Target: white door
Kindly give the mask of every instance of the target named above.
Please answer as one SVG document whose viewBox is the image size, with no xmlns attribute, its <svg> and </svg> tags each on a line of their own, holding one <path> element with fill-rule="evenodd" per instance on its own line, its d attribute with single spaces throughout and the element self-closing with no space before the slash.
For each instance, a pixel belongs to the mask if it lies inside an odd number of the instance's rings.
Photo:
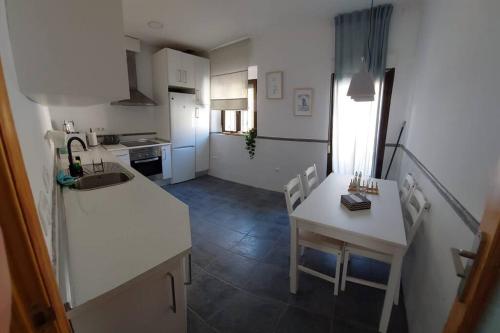
<svg viewBox="0 0 500 333">
<path fill-rule="evenodd" d="M 187 88 L 195 88 L 195 56 L 193 56 L 189 54 L 183 53 L 181 59 L 183 74 L 182 86 L 186 87 Z"/>
<path fill-rule="evenodd" d="M 171 127 L 171 141 L 173 149 L 182 147 L 195 146 L 195 128 L 196 124 L 195 119 L 195 101 L 194 94 L 170 93 L 170 105 Z"/>
<path fill-rule="evenodd" d="M 210 114 L 208 107 L 201 107 L 197 106 L 195 114 L 196 120 L 196 172 L 209 170 L 209 156 L 210 146 L 209 136 Z"/>
<path fill-rule="evenodd" d="M 177 183 L 189 180 L 195 178 L 195 147 L 185 147 L 183 148 L 178 148 L 172 149 L 172 178 L 171 183 Z"/>
<path fill-rule="evenodd" d="M 173 86 L 182 86 L 182 82 L 183 76 L 181 66 L 182 68 L 181 52 L 171 49 L 167 49 L 168 76 L 168 85 Z"/>
</svg>

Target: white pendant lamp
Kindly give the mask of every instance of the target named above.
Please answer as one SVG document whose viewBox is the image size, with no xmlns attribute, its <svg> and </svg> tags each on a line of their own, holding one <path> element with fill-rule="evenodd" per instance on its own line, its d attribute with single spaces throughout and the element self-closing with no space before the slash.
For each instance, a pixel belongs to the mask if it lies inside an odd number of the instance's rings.
<svg viewBox="0 0 500 333">
<path fill-rule="evenodd" d="M 351 80 L 349 88 L 347 94 L 352 99 L 357 102 L 374 101 L 375 90 L 374 81 L 372 74 L 368 71 L 367 66 L 363 58 L 362 60 L 361 68 L 358 73 L 354 74 Z"/>
<path fill-rule="evenodd" d="M 374 80 L 372 75 L 369 71 L 366 63 L 363 57 L 361 59 L 361 67 L 359 72 L 353 75 L 348 89 L 347 96 L 351 97 L 354 101 L 359 102 L 374 101 L 375 91 L 375 87 Z M 368 48 L 368 53 L 371 57 L 370 41 L 371 29 L 372 22 L 373 0 L 372 1 L 370 11 L 370 19 L 368 36 L 367 40 Z"/>
</svg>

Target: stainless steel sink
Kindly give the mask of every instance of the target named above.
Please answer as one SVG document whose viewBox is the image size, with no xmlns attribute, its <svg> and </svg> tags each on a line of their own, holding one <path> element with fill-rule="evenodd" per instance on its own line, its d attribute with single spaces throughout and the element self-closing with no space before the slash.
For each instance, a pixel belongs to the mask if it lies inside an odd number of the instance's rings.
<svg viewBox="0 0 500 333">
<path fill-rule="evenodd" d="M 105 187 L 117 185 L 127 182 L 134 178 L 134 174 L 129 171 L 118 163 L 108 162 L 103 163 L 83 165 L 84 175 L 77 179 L 76 183 L 71 188 L 78 190 L 92 190 Z"/>
</svg>

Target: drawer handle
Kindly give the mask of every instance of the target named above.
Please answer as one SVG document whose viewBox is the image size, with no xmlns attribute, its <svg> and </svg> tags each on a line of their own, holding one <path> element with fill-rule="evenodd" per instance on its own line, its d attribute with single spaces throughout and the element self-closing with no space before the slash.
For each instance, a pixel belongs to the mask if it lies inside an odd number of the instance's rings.
<svg viewBox="0 0 500 333">
<path fill-rule="evenodd" d="M 151 162 L 159 160 L 159 157 L 156 157 L 152 158 L 140 160 L 137 160 L 133 161 L 133 163 L 138 164 Z"/>
<path fill-rule="evenodd" d="M 174 314 L 175 313 L 177 309 L 176 304 L 175 285 L 175 281 L 174 277 L 171 273 L 167 273 L 167 275 L 170 279 L 170 284 L 172 295 L 172 304 L 170 307 Z"/>
</svg>

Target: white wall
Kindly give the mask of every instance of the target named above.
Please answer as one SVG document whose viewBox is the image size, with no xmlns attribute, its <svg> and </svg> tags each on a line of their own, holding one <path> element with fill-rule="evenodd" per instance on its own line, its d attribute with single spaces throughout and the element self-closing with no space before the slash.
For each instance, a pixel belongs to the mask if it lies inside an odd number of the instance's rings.
<svg viewBox="0 0 500 333">
<path fill-rule="evenodd" d="M 258 86 L 257 103 L 258 121 L 257 128 L 259 136 L 279 137 L 327 140 L 329 97 L 329 83 L 332 64 L 332 35 L 330 22 L 326 20 L 297 24 L 291 22 L 289 26 L 277 26 L 269 29 L 264 33 L 251 37 L 250 57 L 249 64 L 258 66 Z M 285 183 L 291 178 L 313 163 L 317 163 L 321 178 L 326 172 L 326 143 L 309 143 L 258 139 L 256 145 L 256 158 L 250 161 L 246 150 L 243 137 L 228 136 L 219 134 L 211 134 L 211 157 L 210 174 L 225 179 L 272 190 L 281 191 Z M 314 88 L 313 117 L 295 117 L 293 111 L 293 89 L 308 87 Z M 265 72 L 279 70 L 284 72 L 283 92 L 285 97 L 281 100 L 266 100 L 265 95 Z M 218 129 L 220 118 L 213 115 L 211 131 Z"/>
<path fill-rule="evenodd" d="M 53 163 L 54 159 L 53 148 L 50 142 L 44 139 L 45 132 L 52 128 L 48 109 L 32 102 L 23 95 L 19 91 L 6 19 L 5 0 L 0 0 L 0 53 L 11 109 L 15 123 L 18 137 L 21 147 L 24 162 L 33 195 L 41 220 L 46 221 L 47 225 L 44 231 L 49 242 L 51 233 L 50 225 L 52 206 L 52 191 L 54 182 L 53 175 Z"/>
<path fill-rule="evenodd" d="M 256 139 L 256 154 L 254 159 L 250 160 L 245 149 L 244 137 L 240 136 L 219 134 L 211 134 L 211 163 L 209 173 L 213 176 L 261 188 L 278 191 L 282 191 L 284 184 L 293 177 L 313 163 L 317 163 L 319 175 L 324 175 L 326 171 L 326 145 L 319 143 L 294 142 L 260 139 Z"/>
<path fill-rule="evenodd" d="M 500 46 L 497 42 L 500 31 L 500 24 L 496 17 L 500 10 L 500 3 L 496 0 L 424 0 L 422 10 L 422 21 L 417 49 L 413 95 L 409 98 L 410 116 L 406 145 L 417 157 L 476 218 L 480 220 L 489 183 L 500 154 L 499 135 L 500 121 L 498 89 Z M 409 171 L 415 172 L 432 205 L 431 210 L 405 261 L 403 282 L 410 332 L 437 332 L 441 330 L 455 295 L 458 279 L 454 273 L 449 250 L 451 246 L 466 248 L 471 246 L 472 234 L 428 182 L 415 168 L 414 164 L 403 156 L 400 168 L 401 177 Z"/>
<path fill-rule="evenodd" d="M 109 104 L 103 104 L 86 107 L 50 107 L 50 111 L 54 128 L 60 129 L 65 120 L 74 120 L 76 128 L 84 131 L 88 131 L 90 127 L 95 128 L 104 128 L 104 133 L 123 133 L 146 132 L 156 132 L 157 127 L 155 123 L 155 114 L 158 107 L 144 106 L 113 106 Z M 159 49 L 145 43 L 141 43 L 141 52 L 136 53 L 136 61 L 138 84 L 138 89 L 147 96 L 152 98 L 153 94 L 152 83 L 152 54 Z"/>
<path fill-rule="evenodd" d="M 333 58 L 334 36 L 331 19 L 306 22 L 292 22 L 287 26 L 275 26 L 256 36 L 251 36 L 250 65 L 258 65 L 258 136 L 328 140 L 328 130 L 330 95 L 330 74 L 333 70 Z M 320 176 L 324 178 L 326 171 L 326 143 L 302 143 L 282 141 L 278 146 L 269 140 L 257 140 L 256 159 L 260 150 L 267 151 L 272 147 L 279 147 L 299 156 L 292 159 L 277 152 L 256 160 L 245 160 L 250 167 L 244 172 L 232 162 L 234 156 L 225 154 L 226 158 L 217 157 L 217 162 L 212 156 L 210 174 L 251 185 L 262 183 L 264 188 L 280 191 L 290 177 L 302 171 L 304 167 L 315 162 L 320 169 Z M 408 100 L 412 87 L 416 45 L 420 16 L 419 7 L 411 1 L 402 1 L 395 4 L 389 37 L 387 65 L 396 69 L 387 140 L 391 142 L 396 140 L 400 125 L 408 116 Z M 294 88 L 310 87 L 314 89 L 312 117 L 295 117 L 293 111 L 293 94 Z M 284 74 L 284 100 L 269 100 L 265 98 L 265 72 L 282 70 Z M 223 147 L 236 153 L 245 152 L 242 140 L 236 140 L 232 137 L 218 137 L 212 141 L 212 151 L 221 151 Z M 220 116 L 213 111 L 211 127 L 212 132 L 220 131 Z M 287 164 L 287 172 L 275 172 L 275 167 Z M 255 165 L 261 165 L 258 172 L 253 172 Z M 385 158 L 391 157 L 389 149 Z"/>
</svg>

